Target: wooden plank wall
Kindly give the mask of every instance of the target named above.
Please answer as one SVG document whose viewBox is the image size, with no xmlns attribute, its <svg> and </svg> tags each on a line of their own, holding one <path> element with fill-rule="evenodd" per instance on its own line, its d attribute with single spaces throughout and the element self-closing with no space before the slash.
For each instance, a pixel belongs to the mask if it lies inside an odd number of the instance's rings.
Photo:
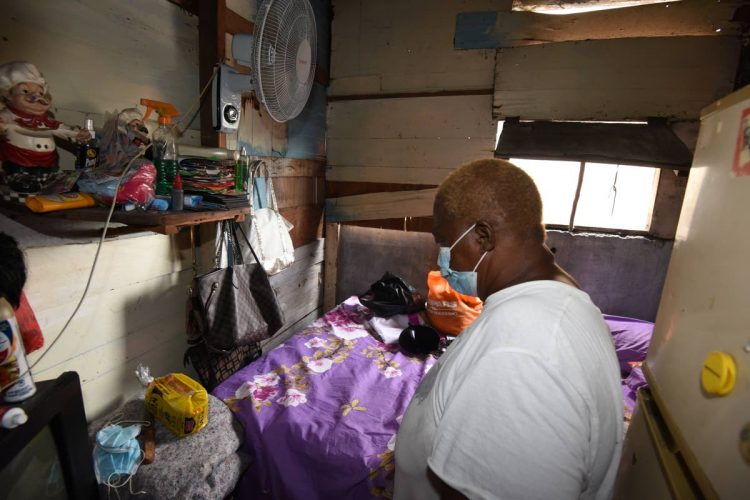
<svg viewBox="0 0 750 500">
<path fill-rule="evenodd" d="M 270 350 L 296 331 L 320 315 L 323 301 L 322 287 L 323 237 L 323 213 L 325 197 L 325 165 L 326 149 L 325 132 L 327 99 L 325 85 L 316 82 L 306 106 L 299 116 L 285 123 L 278 123 L 272 120 L 261 106 L 259 110 L 254 109 L 249 98 L 244 101 L 238 134 L 226 142 L 239 148 L 244 147 L 251 157 L 263 158 L 269 167 L 280 211 L 294 226 L 290 234 L 295 248 L 295 264 L 271 278 L 285 318 L 285 324 L 277 335 L 262 347 Z M 327 0 L 315 0 L 311 2 L 315 13 L 318 32 L 318 67 L 327 68 L 329 64 L 330 4 Z M 255 10 L 236 11 L 250 22 L 254 21 Z M 227 1 L 227 8 L 233 10 L 237 2 Z M 227 36 L 227 55 L 231 48 L 231 36 Z"/>
<path fill-rule="evenodd" d="M 27 59 L 36 63 L 49 81 L 57 118 L 79 125 L 87 115 L 93 116 L 97 127 L 103 123 L 103 112 L 137 105 L 141 96 L 170 101 L 184 112 L 198 95 L 198 18 L 166 0 L 52 2 L 34 1 L 7 3 L 0 26 L 0 61 Z M 40 380 L 51 378 L 68 369 L 80 372 L 88 418 L 96 418 L 139 391 L 139 385 L 132 373 L 139 361 L 150 366 L 154 375 L 192 370 L 184 367 L 186 291 L 193 276 L 188 234 L 184 231 L 172 237 L 148 233 L 105 242 L 89 295 L 67 332 L 44 358 L 33 375 Z M 289 333 L 316 316 L 322 303 L 321 280 L 323 253 L 321 236 L 324 195 L 324 130 L 325 100 L 318 100 L 315 120 L 304 118 L 297 124 L 302 131 L 287 141 L 299 151 L 314 151 L 287 159 L 277 154 L 269 162 L 282 212 L 295 226 L 292 234 L 297 260 L 292 267 L 272 279 L 286 314 Z M 46 240 L 44 246 L 25 247 L 29 272 L 27 294 L 49 345 L 77 303 L 93 259 L 95 243 Z M 214 246 L 215 227 L 206 224 L 199 229 L 199 271 L 210 269 Z M 199 131 L 192 129 L 180 142 L 199 143 Z M 63 166 L 72 166 L 72 156 L 63 157 Z M 254 128 L 259 135 L 266 131 Z M 32 362 L 40 355 L 34 352 Z"/>
<path fill-rule="evenodd" d="M 644 120 L 650 117 L 662 117 L 674 120 L 698 120 L 701 108 L 732 91 L 740 47 L 739 37 L 708 36 L 704 37 L 653 37 L 579 41 L 500 49 L 497 58 L 493 111 L 496 117 L 512 116 L 530 120 L 572 120 L 613 121 Z"/>
<path fill-rule="evenodd" d="M 52 94 L 54 115 L 67 123 L 82 125 L 86 115 L 94 118 L 96 128 L 102 126 L 104 113 L 138 105 L 141 97 L 170 101 L 183 113 L 198 95 L 198 19 L 165 0 L 96 0 L 53 2 L 33 0 L 22 2 L 4 2 L 0 30 L 0 61 L 30 60 L 44 73 Z M 39 380 L 52 378 L 66 370 L 76 370 L 81 374 L 87 417 L 94 418 L 140 390 L 132 372 L 139 361 L 150 366 L 155 376 L 181 370 L 185 343 L 185 294 L 192 274 L 187 234 L 171 236 L 143 233 L 105 242 L 88 297 L 65 334 L 36 368 L 33 376 Z M 76 305 L 89 272 L 96 244 L 88 242 L 74 244 L 68 239 L 46 238 L 41 245 L 22 239 L 29 271 L 27 294 L 49 346 Z M 61 166 L 72 169 L 74 156 L 61 149 Z M 197 144 L 199 133 L 192 129 L 180 141 Z M 40 357 L 38 352 L 31 355 L 32 362 Z"/>
<path fill-rule="evenodd" d="M 476 49 L 514 47 L 557 42 L 659 36 L 706 36 L 715 35 L 718 29 L 724 35 L 739 35 L 739 23 L 732 22 L 734 12 L 740 1 L 710 2 L 703 0 L 682 0 L 665 4 L 644 5 L 638 8 L 603 10 L 582 14 L 556 15 L 528 12 L 481 11 L 460 13 L 456 20 L 455 49 Z"/>
<path fill-rule="evenodd" d="M 198 57 L 197 18 L 164 0 L 135 0 L 126 2 L 89 0 L 77 2 L 50 2 L 42 0 L 29 0 L 22 2 L 4 2 L 0 29 L 0 63 L 18 60 L 32 61 L 45 76 L 52 96 L 52 109 L 57 119 L 72 125 L 82 126 L 86 117 L 92 117 L 96 129 L 104 125 L 104 113 L 138 106 L 142 97 L 173 103 L 182 114 L 196 102 L 198 91 Z M 199 144 L 198 121 L 180 140 L 186 143 Z M 63 168 L 73 168 L 74 155 L 58 147 Z M 150 124 L 156 126 L 156 114 Z"/>
<path fill-rule="evenodd" d="M 494 156 L 495 120 L 514 115 L 526 119 L 589 120 L 643 120 L 652 116 L 666 117 L 689 146 L 694 142 L 699 109 L 732 89 L 739 52 L 739 23 L 732 20 L 738 1 L 707 4 L 698 0 L 564 16 L 554 16 L 510 11 L 511 2 L 425 2 L 334 2 L 331 79 L 328 115 L 327 220 L 388 228 L 429 230 L 430 190 L 463 161 Z M 669 212 L 679 213 L 679 204 L 660 205 L 661 222 L 673 219 Z M 493 95 L 493 114 L 486 108 L 489 88 Z M 669 234 L 669 229 L 660 223 L 660 234 Z M 499 48 L 496 55 L 485 47 Z M 671 192 L 666 184 L 660 193 Z M 493 67 L 494 78 L 486 74 Z"/>
<path fill-rule="evenodd" d="M 465 2 L 410 1 L 352 2 L 333 1 L 331 82 L 328 108 L 327 221 L 360 219 L 358 224 L 399 229 L 429 229 L 429 222 L 420 217 L 431 214 L 432 190 L 455 167 L 468 160 L 493 156 L 496 130 L 490 111 L 495 51 L 459 51 L 452 49 L 456 14 L 465 9 L 483 10 L 510 7 L 511 1 L 472 0 Z M 395 200 L 377 193 L 403 191 Z M 332 199 L 355 195 L 359 198 Z"/>
</svg>

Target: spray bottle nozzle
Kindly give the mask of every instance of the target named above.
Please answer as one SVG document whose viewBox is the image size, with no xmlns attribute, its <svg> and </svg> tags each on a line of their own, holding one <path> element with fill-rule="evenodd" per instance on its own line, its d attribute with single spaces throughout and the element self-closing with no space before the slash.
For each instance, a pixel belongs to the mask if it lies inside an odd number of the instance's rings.
<svg viewBox="0 0 750 500">
<path fill-rule="evenodd" d="M 140 104 L 146 106 L 146 111 L 143 117 L 143 122 L 147 121 L 153 111 L 155 110 L 159 116 L 158 121 L 161 124 L 171 124 L 172 118 L 178 116 L 179 114 L 175 107 L 169 103 L 153 100 L 142 98 L 141 97 Z"/>
</svg>

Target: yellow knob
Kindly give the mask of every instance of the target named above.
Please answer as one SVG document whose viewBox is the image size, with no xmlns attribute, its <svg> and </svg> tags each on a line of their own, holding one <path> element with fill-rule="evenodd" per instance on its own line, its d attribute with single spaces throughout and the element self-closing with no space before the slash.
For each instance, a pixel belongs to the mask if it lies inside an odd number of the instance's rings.
<svg viewBox="0 0 750 500">
<path fill-rule="evenodd" d="M 704 361 L 701 377 L 702 386 L 705 392 L 711 395 L 722 396 L 729 394 L 734 387 L 736 378 L 736 365 L 732 356 L 723 352 L 711 352 Z"/>
</svg>

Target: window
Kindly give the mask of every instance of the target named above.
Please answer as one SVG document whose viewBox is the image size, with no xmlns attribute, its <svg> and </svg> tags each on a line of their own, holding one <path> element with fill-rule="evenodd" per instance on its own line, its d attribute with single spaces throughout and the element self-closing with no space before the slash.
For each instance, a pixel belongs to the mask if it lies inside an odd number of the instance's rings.
<svg viewBox="0 0 750 500">
<path fill-rule="evenodd" d="M 580 227 L 640 231 L 648 231 L 659 177 L 659 169 L 641 166 L 604 164 L 599 163 L 542 160 L 516 159 L 511 158 L 511 162 L 523 169 L 533 178 L 540 192 L 544 207 L 544 224 Z M 579 192 L 578 185 L 581 174 L 582 180 Z"/>
<path fill-rule="evenodd" d="M 543 201 L 543 220 L 546 225 L 606 230 L 649 232 L 661 169 L 650 166 L 637 165 L 638 156 L 628 160 L 626 155 L 619 156 L 618 146 L 623 142 L 628 145 L 626 153 L 630 153 L 640 137 L 630 134 L 627 141 L 610 141 L 610 137 L 622 138 L 624 134 L 629 134 L 631 125 L 576 123 L 560 123 L 538 122 L 532 126 L 524 122 L 509 125 L 498 121 L 496 156 L 507 158 L 528 173 L 536 183 Z M 585 158 L 609 156 L 600 152 L 605 151 L 618 158 L 608 163 L 597 161 L 580 161 L 541 159 L 529 159 L 537 155 L 548 158 L 557 156 L 561 151 L 554 148 L 563 148 L 561 157 L 574 158 L 578 155 Z M 658 159 L 665 163 L 689 163 L 693 157 L 688 150 L 687 156 L 670 156 Z M 661 137 L 650 150 L 672 153 L 667 141 Z M 525 156 L 522 158 L 514 157 L 514 153 Z M 625 164 L 615 164 L 624 159 Z M 505 142 L 501 144 L 501 134 Z"/>
</svg>

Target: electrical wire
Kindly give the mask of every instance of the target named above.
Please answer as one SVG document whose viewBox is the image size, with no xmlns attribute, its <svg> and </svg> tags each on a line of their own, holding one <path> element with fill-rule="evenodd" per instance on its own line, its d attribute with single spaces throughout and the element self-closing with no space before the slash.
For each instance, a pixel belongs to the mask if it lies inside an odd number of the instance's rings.
<svg viewBox="0 0 750 500">
<path fill-rule="evenodd" d="M 65 332 L 79 310 L 85 299 L 93 279 L 94 272 L 96 268 L 101 249 L 110 225 L 111 219 L 117 203 L 117 197 L 116 195 L 123 180 L 135 161 L 145 155 L 146 151 L 151 148 L 152 144 L 150 144 L 129 161 L 119 178 L 115 188 L 113 198 L 97 248 L 89 275 L 84 289 L 80 299 L 72 313 L 59 333 L 47 348 L 35 361 L 29 368 L 29 371 L 33 369 L 55 345 Z"/>
<path fill-rule="evenodd" d="M 35 368 L 53 348 L 63 335 L 83 304 L 89 290 L 98 261 L 99 256 L 117 203 L 117 193 L 122 182 L 136 160 L 144 156 L 147 151 L 152 147 L 153 143 L 151 143 L 130 160 L 119 177 L 115 187 L 113 199 L 102 231 L 89 275 L 82 294 L 75 308 L 64 325 L 59 333 L 28 369 L 19 374 L 18 378 L 0 388 L 0 392 L 15 384 L 20 379 Z M 184 115 L 184 119 L 193 113 L 197 113 L 204 95 L 217 74 L 218 66 L 215 66 L 212 75 L 204 87 L 190 110 Z M 175 127 L 175 131 L 179 137 L 184 133 L 184 129 L 181 130 L 178 123 Z M 187 123 L 193 122 L 193 117 Z"/>
</svg>

